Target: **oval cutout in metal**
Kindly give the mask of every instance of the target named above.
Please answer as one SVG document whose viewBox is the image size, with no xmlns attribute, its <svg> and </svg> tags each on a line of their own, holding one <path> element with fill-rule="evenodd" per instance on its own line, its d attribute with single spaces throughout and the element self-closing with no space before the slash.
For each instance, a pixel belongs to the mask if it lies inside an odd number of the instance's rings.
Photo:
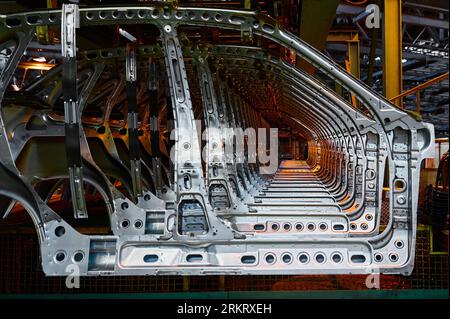
<svg viewBox="0 0 450 319">
<path fill-rule="evenodd" d="M 344 225 L 342 224 L 334 224 L 333 226 L 333 230 L 336 231 L 341 231 L 345 229 Z"/>
<path fill-rule="evenodd" d="M 192 263 L 196 262 L 200 262 L 203 261 L 203 256 L 200 254 L 191 254 L 186 257 L 186 261 Z"/>
<path fill-rule="evenodd" d="M 242 256 L 241 261 L 244 264 L 252 264 L 256 262 L 256 257 L 251 255 L 246 255 L 248 256 Z"/>
<path fill-rule="evenodd" d="M 351 257 L 351 261 L 354 263 L 364 263 L 366 261 L 366 257 L 363 255 L 358 254 L 356 255 L 352 255 Z"/>
<path fill-rule="evenodd" d="M 263 224 L 255 224 L 253 228 L 255 229 L 253 230 L 260 231 L 261 231 L 265 229 L 265 225 Z"/>
<path fill-rule="evenodd" d="M 154 263 L 158 261 L 159 260 L 159 256 L 155 254 L 148 254 L 143 257 L 143 261 L 146 263 Z"/>
</svg>

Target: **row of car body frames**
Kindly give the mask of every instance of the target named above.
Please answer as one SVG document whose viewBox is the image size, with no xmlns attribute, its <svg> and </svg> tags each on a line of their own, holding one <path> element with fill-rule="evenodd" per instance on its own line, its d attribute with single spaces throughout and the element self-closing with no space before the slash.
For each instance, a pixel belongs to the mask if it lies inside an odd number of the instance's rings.
<svg viewBox="0 0 450 319">
<path fill-rule="evenodd" d="M 50 276 L 65 276 L 69 265 L 77 265 L 80 275 L 140 275 L 289 274 L 322 274 L 409 273 L 413 271 L 420 167 L 423 159 L 434 155 L 434 126 L 416 119 L 392 104 L 307 43 L 279 27 L 273 19 L 254 11 L 176 7 L 164 5 L 129 7 L 79 7 L 71 4 L 61 9 L 0 15 L 0 31 L 11 34 L 10 39 L 0 45 L 0 96 L 3 100 L 0 127 L 0 173 L 1 215 L 6 218 L 17 201 L 32 217 L 39 239 L 43 271 Z M 308 140 L 307 162 L 285 161 L 274 174 L 260 174 L 265 165 L 225 155 L 223 144 L 233 139 L 224 128 L 270 128 L 255 106 L 264 107 L 269 99 L 267 83 L 285 120 Z M 271 55 L 264 48 L 237 45 L 181 46 L 176 29 L 183 25 L 235 30 L 267 39 L 303 58 L 352 93 L 362 106 L 358 109 L 314 77 L 289 62 Z M 5 92 L 36 27 L 61 25 L 62 63 L 24 89 L 25 93 L 36 96 L 41 103 L 20 103 Z M 152 24 L 160 30 L 160 44 L 76 52 L 76 28 L 112 24 Z M 89 235 L 79 232 L 48 205 L 52 195 L 65 180 L 69 186 L 75 219 L 89 219 L 86 207 L 84 183 L 91 185 L 104 199 L 110 222 L 111 234 Z M 203 122 L 207 130 L 208 147 L 203 168 L 193 106 L 194 96 L 202 102 Z M 388 187 L 389 223 L 380 230 L 382 184 Z M 113 119 L 113 110 L 125 94 L 128 107 L 123 119 Z M 174 129 L 171 162 L 168 143 L 159 137 L 164 127 Z M 85 116 L 89 102 L 96 107 L 97 116 Z M 62 95 L 64 111 L 51 108 Z"/>
</svg>

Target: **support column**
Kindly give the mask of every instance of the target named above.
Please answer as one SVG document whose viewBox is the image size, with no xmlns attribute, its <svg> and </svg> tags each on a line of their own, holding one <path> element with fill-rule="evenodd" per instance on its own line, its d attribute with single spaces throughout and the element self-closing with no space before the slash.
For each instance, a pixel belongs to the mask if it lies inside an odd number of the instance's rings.
<svg viewBox="0 0 450 319">
<path fill-rule="evenodd" d="M 383 31 L 384 48 L 383 71 L 383 93 L 387 99 L 397 96 L 402 93 L 402 15 L 401 0 L 384 0 Z M 399 98 L 392 102 L 402 108 L 402 98 Z"/>
<path fill-rule="evenodd" d="M 347 30 L 342 31 L 334 31 L 329 33 L 327 37 L 327 42 L 347 43 L 347 57 L 345 63 L 346 71 L 354 76 L 359 79 L 360 77 L 360 59 L 359 36 L 357 30 Z M 359 107 L 359 103 L 354 95 L 352 93 L 350 101 L 354 107 Z M 342 96 L 343 93 L 342 86 L 336 82 L 335 87 L 337 93 Z"/>
<path fill-rule="evenodd" d="M 356 38 L 351 40 L 347 41 L 348 45 L 348 60 L 350 65 L 349 69 L 349 73 L 359 79 L 360 77 L 360 58 L 359 39 L 357 34 L 356 33 Z M 356 96 L 352 94 L 351 97 L 352 106 L 359 107 L 359 101 L 357 101 Z"/>
</svg>

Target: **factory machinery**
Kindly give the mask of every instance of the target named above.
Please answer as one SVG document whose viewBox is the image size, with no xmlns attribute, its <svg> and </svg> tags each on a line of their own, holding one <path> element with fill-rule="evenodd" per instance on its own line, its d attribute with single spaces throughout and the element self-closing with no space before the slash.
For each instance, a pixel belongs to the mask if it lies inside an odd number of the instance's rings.
<svg viewBox="0 0 450 319">
<path fill-rule="evenodd" d="M 0 213 L 2 218 L 12 218 L 21 206 L 33 220 L 39 240 L 42 268 L 47 276 L 66 276 L 76 268 L 79 275 L 172 275 L 283 274 L 412 274 L 414 259 L 420 167 L 423 159 L 434 156 L 434 128 L 392 104 L 317 50 L 284 29 L 274 19 L 255 11 L 173 6 L 161 3 L 142 6 L 88 7 L 66 4 L 61 9 L 5 14 L 0 14 L 0 92 L 1 110 L 0 133 Z M 11 80 L 37 28 L 60 28 L 61 62 L 17 91 L 11 89 Z M 127 43 L 113 48 L 85 49 L 77 45 L 77 31 L 115 25 Z M 278 161 L 276 122 L 287 123 L 294 135 L 306 141 L 307 152 L 300 152 L 297 142 L 291 158 Z M 318 76 L 306 72 L 296 65 L 299 58 L 315 66 L 319 73 L 348 92 L 344 98 Z M 107 217 L 107 232 L 87 232 L 85 227 L 99 218 L 91 207 L 101 204 Z M 238 34 L 239 41 L 209 41 L 188 30 L 210 30 L 212 34 Z M 388 194 L 388 225 L 381 225 L 383 187 Z M 137 40 L 132 31 L 139 27 L 156 36 Z M 66 200 L 70 203 L 69 209 L 58 209 L 57 203 Z"/>
</svg>

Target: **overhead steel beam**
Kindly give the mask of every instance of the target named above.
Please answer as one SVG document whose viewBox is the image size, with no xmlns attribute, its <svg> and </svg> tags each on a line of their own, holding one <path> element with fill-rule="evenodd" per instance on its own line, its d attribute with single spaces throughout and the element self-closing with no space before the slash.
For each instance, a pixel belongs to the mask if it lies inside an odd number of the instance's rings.
<svg viewBox="0 0 450 319">
<path fill-rule="evenodd" d="M 402 56 L 403 58 L 408 59 L 414 59 L 418 60 L 427 58 L 428 57 L 432 58 L 434 60 L 448 63 L 448 59 L 438 56 L 430 56 L 430 55 L 414 53 L 414 52 L 403 51 Z M 326 48 L 329 51 L 337 51 L 346 52 L 347 50 L 347 45 L 339 43 L 327 43 Z M 363 54 L 370 54 L 370 47 L 362 45 L 360 47 L 360 53 Z M 382 48 L 377 48 L 375 52 L 377 56 L 382 56 L 383 52 Z"/>
<path fill-rule="evenodd" d="M 422 60 L 416 61 L 418 60 L 412 60 L 405 63 L 402 63 L 402 71 L 404 72 L 428 65 L 429 65 L 436 62 L 434 61 L 430 61 Z M 383 76 L 383 72 L 381 69 L 380 71 L 374 72 L 372 76 L 375 79 L 379 78 Z M 363 80 L 367 79 L 367 75 L 366 75 L 362 77 L 362 81 Z M 406 80 L 408 79 L 403 79 Z"/>
<path fill-rule="evenodd" d="M 419 8 L 428 10 L 444 12 L 449 12 L 449 9 L 447 8 L 440 7 L 429 5 L 418 3 L 416 3 L 407 1 L 403 3 L 406 6 Z"/>
<path fill-rule="evenodd" d="M 449 25 L 448 21 L 444 20 L 416 16 L 412 15 L 404 14 L 402 17 L 404 23 L 416 25 L 426 26 L 443 29 L 449 29 Z M 336 13 L 337 15 L 342 14 L 348 14 L 357 15 L 361 13 L 361 12 L 365 10 L 360 7 L 344 4 L 340 4 L 337 9 Z"/>
</svg>

